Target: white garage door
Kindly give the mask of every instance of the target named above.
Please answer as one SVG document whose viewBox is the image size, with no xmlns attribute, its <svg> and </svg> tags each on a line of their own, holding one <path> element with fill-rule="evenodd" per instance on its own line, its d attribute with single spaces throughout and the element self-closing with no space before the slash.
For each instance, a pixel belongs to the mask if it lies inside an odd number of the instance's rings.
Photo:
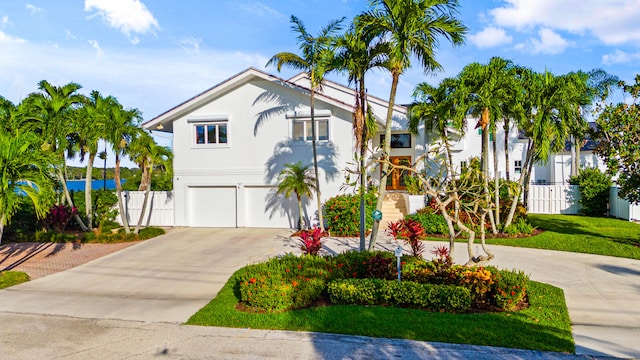
<svg viewBox="0 0 640 360">
<path fill-rule="evenodd" d="M 270 228 L 291 228 L 297 226 L 298 212 L 296 200 L 290 199 L 283 199 L 282 195 L 276 195 L 276 187 L 260 186 L 251 187 L 247 186 L 245 189 L 245 209 L 247 216 L 247 227 Z"/>
<path fill-rule="evenodd" d="M 236 187 L 189 187 L 188 205 L 189 213 L 188 218 L 191 227 L 236 227 Z"/>
</svg>

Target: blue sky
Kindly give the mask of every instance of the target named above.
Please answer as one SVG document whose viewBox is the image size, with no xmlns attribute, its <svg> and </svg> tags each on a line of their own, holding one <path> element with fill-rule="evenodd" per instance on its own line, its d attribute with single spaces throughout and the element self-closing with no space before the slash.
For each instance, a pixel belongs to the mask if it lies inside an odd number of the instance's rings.
<svg viewBox="0 0 640 360">
<path fill-rule="evenodd" d="M 289 15 L 297 15 L 314 35 L 328 21 L 344 16 L 349 20 L 370 6 L 368 0 L 90 0 L 1 0 L 0 8 L 0 95 L 16 103 L 36 89 L 38 81 L 45 79 L 57 85 L 73 81 L 82 85 L 84 94 L 94 90 L 117 97 L 123 105 L 140 109 L 145 119 L 149 120 L 194 95 L 251 66 L 276 74 L 276 69 L 264 67 L 270 56 L 281 51 L 297 52 L 296 36 L 290 31 Z M 437 52 L 437 58 L 445 70 L 438 74 L 425 74 L 416 66 L 403 74 L 398 92 L 398 103 L 409 103 L 414 85 L 424 81 L 436 84 L 442 77 L 455 75 L 469 62 L 486 62 L 493 56 L 500 56 L 540 71 L 547 69 L 557 74 L 599 68 L 630 82 L 640 70 L 640 7 L 637 0 L 460 0 L 460 18 L 469 28 L 466 45 L 455 49 L 443 42 Z M 375 72 L 368 79 L 369 93 L 383 98 L 388 97 L 390 78 L 385 72 Z M 284 70 L 280 75 L 286 78 L 295 74 Z M 333 80 L 344 82 L 340 77 L 332 76 Z"/>
</svg>

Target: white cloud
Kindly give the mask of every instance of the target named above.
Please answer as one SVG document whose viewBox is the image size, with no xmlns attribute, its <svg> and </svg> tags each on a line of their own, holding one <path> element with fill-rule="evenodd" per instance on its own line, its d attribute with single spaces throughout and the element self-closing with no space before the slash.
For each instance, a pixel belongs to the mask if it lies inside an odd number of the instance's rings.
<svg viewBox="0 0 640 360">
<path fill-rule="evenodd" d="M 133 44 L 137 44 L 140 40 L 134 34 L 145 34 L 151 32 L 155 29 L 159 28 L 159 24 L 153 15 L 140 0 L 85 0 L 85 4 L 84 11 L 89 12 L 96 11 L 89 17 L 99 16 L 111 27 L 117 29 L 127 36 Z"/>
<path fill-rule="evenodd" d="M 5 15 L 5 16 L 2 17 L 1 22 L 3 26 L 12 25 L 12 24 L 9 19 L 9 17 Z"/>
<path fill-rule="evenodd" d="M 546 28 L 544 28 L 538 31 L 539 39 L 531 39 L 532 48 L 531 52 L 535 54 L 545 54 L 554 55 L 564 52 L 564 50 L 572 44 L 570 43 L 555 32 Z"/>
<path fill-rule="evenodd" d="M 27 10 L 28 11 L 32 14 L 34 14 L 44 12 L 44 9 L 28 3 L 25 6 Z"/>
<path fill-rule="evenodd" d="M 284 15 L 276 10 L 258 1 L 251 1 L 247 2 L 243 2 L 239 4 L 240 9 L 256 15 L 264 17 L 268 16 L 273 17 L 284 17 Z"/>
<path fill-rule="evenodd" d="M 640 24 L 637 20 L 640 16 L 640 7 L 637 0 L 619 0 L 613 1 L 591 0 L 505 0 L 506 4 L 502 7 L 496 8 L 490 11 L 496 25 L 524 30 L 533 29 L 539 26 L 554 30 L 567 31 L 578 34 L 590 33 L 606 44 L 640 43 Z"/>
<path fill-rule="evenodd" d="M 514 39 L 509 35 L 508 35 L 504 29 L 492 26 L 490 26 L 477 33 L 469 36 L 469 40 L 479 48 L 490 48 L 511 43 Z"/>
<path fill-rule="evenodd" d="M 633 61 L 640 61 L 640 52 L 632 53 L 628 53 L 618 49 L 612 53 L 606 54 L 602 56 L 602 63 L 606 65 L 629 63 Z"/>
<path fill-rule="evenodd" d="M 72 31 L 67 29 L 67 30 L 64 31 L 64 32 L 67 37 L 67 39 L 72 40 L 76 40 L 78 37 L 72 34 L 74 33 L 70 32 Z"/>
<path fill-rule="evenodd" d="M 96 51 L 96 56 L 97 58 L 101 58 L 104 56 L 104 52 L 101 48 L 97 40 L 88 40 L 88 42 Z"/>
<path fill-rule="evenodd" d="M 193 53 L 199 53 L 200 49 L 200 44 L 202 43 L 202 39 L 193 37 L 194 36 L 190 36 L 180 40 L 178 44 L 179 44 L 182 49 L 186 52 L 190 54 Z"/>
<path fill-rule="evenodd" d="M 27 42 L 23 39 L 11 36 L 1 31 L 0 32 L 0 44 L 18 43 L 22 43 Z"/>
</svg>

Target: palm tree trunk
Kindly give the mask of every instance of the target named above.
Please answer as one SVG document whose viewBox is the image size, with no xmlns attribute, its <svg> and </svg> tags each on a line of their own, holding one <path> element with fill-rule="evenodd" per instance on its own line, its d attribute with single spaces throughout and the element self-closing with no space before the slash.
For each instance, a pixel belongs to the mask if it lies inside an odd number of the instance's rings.
<svg viewBox="0 0 640 360">
<path fill-rule="evenodd" d="M 4 215 L 3 213 L 2 216 L 0 218 L 0 246 L 2 243 L 2 241 L 4 229 L 4 225 L 6 217 L 5 213 Z"/>
<path fill-rule="evenodd" d="M 90 152 L 86 171 L 85 180 L 85 214 L 87 218 L 88 226 L 91 230 L 93 228 L 92 205 L 92 171 L 93 165 L 96 155 L 94 152 Z"/>
<path fill-rule="evenodd" d="M 316 129 L 314 108 L 315 96 L 315 91 L 313 87 L 313 83 L 312 81 L 311 92 L 311 98 L 310 103 L 311 107 L 310 111 L 311 111 L 312 140 L 313 162 L 314 166 L 314 170 L 316 185 L 316 194 L 318 214 L 319 224 L 321 231 L 325 232 L 323 213 L 321 203 L 321 197 L 320 180 L 319 175 L 317 154 L 316 139 Z"/>
<path fill-rule="evenodd" d="M 510 173 L 509 152 L 509 121 L 506 117 L 504 120 L 504 133 L 505 131 L 504 140 L 504 147 L 505 167 L 505 179 L 510 182 Z"/>
<path fill-rule="evenodd" d="M 496 226 L 500 226 L 500 189 L 498 160 L 497 147 L 497 133 L 493 133 L 492 148 L 493 146 L 494 178 L 494 196 L 495 214 L 494 219 Z"/>
<path fill-rule="evenodd" d="M 67 178 L 66 173 L 66 166 L 63 166 L 63 169 L 58 172 L 58 177 L 62 185 L 63 189 L 64 196 L 67 202 L 70 207 L 75 207 L 66 183 Z M 80 227 L 82 231 L 88 231 L 88 229 L 77 213 L 74 214 L 74 218 Z"/>
<path fill-rule="evenodd" d="M 486 208 L 490 213 L 491 209 L 491 200 L 488 183 L 489 181 L 489 166 L 488 162 L 489 150 L 489 108 L 484 108 L 482 112 L 481 125 L 482 123 L 482 168 Z M 493 234 L 497 233 L 497 231 L 494 219 L 492 215 L 490 215 L 490 221 Z"/>
<path fill-rule="evenodd" d="M 141 180 L 138 191 L 146 191 L 148 187 L 150 187 L 151 178 L 149 175 L 149 171 L 147 166 L 143 164 L 142 169 Z"/>
<path fill-rule="evenodd" d="M 304 226 L 303 213 L 302 199 L 300 195 L 297 192 L 296 194 L 299 210 L 299 228 L 302 232 L 304 230 Z"/>
<path fill-rule="evenodd" d="M 149 184 L 145 189 L 145 194 L 142 206 L 141 211 L 134 233 L 138 234 L 142 226 L 143 219 L 144 219 L 150 193 L 151 187 L 150 185 L 153 166 L 153 163 L 149 165 L 148 171 L 144 171 L 143 174 L 146 178 L 141 179 L 141 184 L 143 181 Z"/>
<path fill-rule="evenodd" d="M 387 114 L 385 124 L 385 138 L 381 160 L 381 175 L 378 192 L 378 198 L 376 204 L 376 209 L 381 212 L 386 192 L 386 188 L 389 166 L 388 160 L 391 146 L 391 133 L 393 110 L 395 104 L 395 100 L 400 73 L 396 68 L 392 72 L 392 81 Z M 376 244 L 377 235 L 381 221 L 374 220 L 368 249 L 372 251 Z"/>
<path fill-rule="evenodd" d="M 516 189 L 516 192 L 513 197 L 509 213 L 506 219 L 504 224 L 504 228 L 511 225 L 520 196 L 525 185 L 526 172 L 528 171 L 529 164 L 532 160 L 533 156 L 533 144 L 530 139 L 528 144 L 525 162 L 522 167 L 522 170 L 518 181 L 518 185 Z"/>
<path fill-rule="evenodd" d="M 366 107 L 366 96 L 363 76 L 360 80 L 359 85 L 359 95 L 356 101 L 358 107 L 355 122 L 362 122 L 356 126 L 362 132 L 356 136 L 359 140 L 358 144 L 360 147 L 360 167 L 359 171 L 360 179 L 360 225 L 359 229 L 360 233 L 360 243 L 359 250 L 364 252 L 366 245 L 366 206 L 365 202 L 366 186 L 366 164 L 365 157 L 366 153 L 367 129 L 367 123 L 365 105 Z"/>
<path fill-rule="evenodd" d="M 124 229 L 126 234 L 128 234 L 131 232 L 129 226 L 127 215 L 125 212 L 123 199 L 122 198 L 122 189 L 120 177 L 120 157 L 116 152 L 115 159 L 115 166 L 114 179 L 116 183 L 116 190 L 118 201 L 120 214 Z"/>
<path fill-rule="evenodd" d="M 570 136 L 571 163 L 570 176 L 572 177 L 577 176 L 577 166 L 576 149 L 577 151 L 576 142 L 576 137 L 572 135 Z"/>
</svg>

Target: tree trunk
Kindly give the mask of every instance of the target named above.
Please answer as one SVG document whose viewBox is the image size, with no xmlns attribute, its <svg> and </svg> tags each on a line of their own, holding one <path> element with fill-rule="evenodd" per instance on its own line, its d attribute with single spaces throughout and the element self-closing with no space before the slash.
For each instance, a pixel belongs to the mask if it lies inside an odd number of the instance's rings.
<svg viewBox="0 0 640 360">
<path fill-rule="evenodd" d="M 488 185 L 489 177 L 489 166 L 488 162 L 489 150 L 489 108 L 484 108 L 482 112 L 481 124 L 482 128 L 482 168 L 484 188 L 486 206 L 491 212 L 491 198 Z M 494 219 L 490 216 L 492 231 L 494 234 L 498 232 L 497 231 Z"/>
<path fill-rule="evenodd" d="M 151 185 L 151 178 L 149 174 L 149 170 L 150 171 L 146 165 L 142 164 L 144 166 L 141 166 L 142 171 L 141 176 L 141 180 L 138 191 L 146 191 Z"/>
<path fill-rule="evenodd" d="M 151 184 L 151 178 L 153 167 L 153 163 L 148 165 L 147 171 L 143 171 L 143 178 L 141 178 L 141 183 L 144 182 L 150 185 L 145 187 L 145 194 L 142 206 L 141 211 L 134 233 L 138 234 L 142 226 L 142 224 L 148 204 L 148 201 L 151 189 L 150 182 Z"/>
<path fill-rule="evenodd" d="M 366 245 L 366 206 L 365 202 L 366 188 L 366 163 L 365 159 L 367 143 L 366 143 L 368 135 L 367 131 L 366 104 L 366 96 L 364 84 L 364 78 L 361 78 L 359 84 L 359 95 L 357 95 L 356 102 L 357 107 L 356 112 L 360 111 L 356 116 L 356 122 L 361 120 L 361 123 L 356 125 L 357 130 L 360 130 L 360 134 L 355 136 L 360 138 L 358 144 L 360 147 L 360 167 L 359 171 L 360 181 L 360 225 L 359 230 L 360 239 L 359 250 L 364 252 Z"/>
<path fill-rule="evenodd" d="M 75 207 L 66 183 L 67 178 L 66 171 L 66 166 L 63 166 L 63 170 L 58 172 L 58 177 L 62 185 L 63 189 L 64 196 L 66 200 L 68 205 L 73 208 Z M 88 231 L 88 229 L 77 213 L 74 214 L 74 218 L 80 227 L 82 231 Z"/>
<path fill-rule="evenodd" d="M 4 228 L 5 225 L 4 225 L 6 218 L 5 214 L 1 214 L 3 215 L 0 218 L 0 245 L 2 244 L 2 240 L 3 236 Z"/>
<path fill-rule="evenodd" d="M 575 154 L 576 160 L 576 171 L 575 175 L 577 176 L 580 174 L 581 168 L 581 154 L 582 140 L 578 140 L 580 141 L 576 141 L 575 151 L 576 155 Z"/>
<path fill-rule="evenodd" d="M 381 175 L 378 194 L 378 198 L 376 204 L 376 209 L 381 212 L 386 192 L 386 185 L 389 167 L 388 161 L 391 145 L 391 133 L 393 110 L 395 103 L 396 92 L 400 74 L 399 70 L 392 70 L 392 81 L 387 114 L 385 124 L 385 139 L 382 151 L 381 162 Z M 374 249 L 380 224 L 380 221 L 374 220 L 368 249 L 371 251 Z"/>
<path fill-rule="evenodd" d="M 577 169 L 576 146 L 576 137 L 572 135 L 570 136 L 571 163 L 570 176 L 573 177 L 577 175 Z"/>
<path fill-rule="evenodd" d="M 92 171 L 93 165 L 96 155 L 94 152 L 90 152 L 87 167 L 85 178 L 85 214 L 87 218 L 88 228 L 93 229 L 93 224 L 92 194 Z"/>
<path fill-rule="evenodd" d="M 498 161 L 497 146 L 497 132 L 493 134 L 492 146 L 493 144 L 494 178 L 494 201 L 495 211 L 494 220 L 497 228 L 500 224 L 500 185 Z"/>
<path fill-rule="evenodd" d="M 505 168 L 505 179 L 510 182 L 510 173 L 509 152 L 509 131 L 510 133 L 509 121 L 506 117 L 504 120 L 504 133 L 505 131 L 504 140 L 504 146 Z"/>
<path fill-rule="evenodd" d="M 528 166 L 531 161 L 533 157 L 533 144 L 530 139 L 528 144 L 525 162 L 522 167 L 522 170 L 518 181 L 518 185 L 511 204 L 509 213 L 506 220 L 505 219 L 504 227 L 511 225 L 520 196 L 525 185 L 526 172 L 528 171 Z"/>
<path fill-rule="evenodd" d="M 304 230 L 304 226 L 303 213 L 302 199 L 300 195 L 297 192 L 296 194 L 299 210 L 299 228 L 302 232 Z"/>
<path fill-rule="evenodd" d="M 319 224 L 321 231 L 325 231 L 323 214 L 321 202 L 321 197 L 320 180 L 319 175 L 317 154 L 316 139 L 316 128 L 314 108 L 315 96 L 315 90 L 313 87 L 313 80 L 311 86 L 311 97 L 310 101 L 311 109 L 310 108 L 311 114 L 312 138 L 312 144 L 313 158 L 314 170 L 316 185 L 316 194 L 318 214 Z"/>
<path fill-rule="evenodd" d="M 114 177 L 116 184 L 116 190 L 118 201 L 119 206 L 120 214 L 125 232 L 127 234 L 131 233 L 129 226 L 128 220 L 125 212 L 123 199 L 122 198 L 122 189 L 120 179 L 120 156 L 116 152 L 115 159 L 115 168 Z"/>
</svg>

